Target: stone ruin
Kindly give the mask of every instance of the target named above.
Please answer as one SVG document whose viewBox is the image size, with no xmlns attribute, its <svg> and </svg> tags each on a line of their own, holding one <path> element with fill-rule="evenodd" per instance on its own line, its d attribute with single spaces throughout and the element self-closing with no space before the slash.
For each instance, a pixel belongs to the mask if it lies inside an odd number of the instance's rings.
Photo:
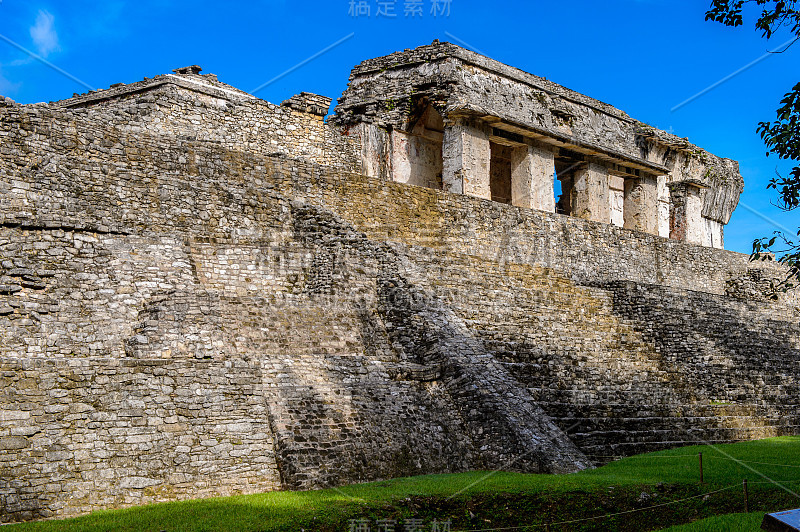
<svg viewBox="0 0 800 532">
<path fill-rule="evenodd" d="M 720 158 L 682 139 L 635 120 L 611 106 L 451 44 L 438 44 L 363 62 L 351 73 L 350 84 L 336 110 L 335 123 L 357 130 L 362 142 L 362 166 L 367 176 L 459 193 L 521 207 L 570 215 L 687 242 L 723 248 L 723 232 L 744 188 L 736 161 Z M 558 183 L 559 197 L 554 194 L 554 183 Z"/>
<path fill-rule="evenodd" d="M 736 162 L 714 156 L 678 137 L 637 122 L 613 107 L 448 43 L 437 43 L 358 64 L 332 118 L 325 120 L 331 99 L 303 92 L 276 106 L 219 81 L 196 66 L 47 104 L 0 104 L 0 522 L 69 516 L 100 509 L 186 498 L 326 486 L 406 475 L 491 468 L 560 473 L 583 469 L 619 456 L 701 441 L 722 442 L 798 433 L 798 300 L 793 292 L 769 302 L 761 289 L 786 272 L 781 266 L 723 250 L 723 232 L 744 186 Z"/>
</svg>

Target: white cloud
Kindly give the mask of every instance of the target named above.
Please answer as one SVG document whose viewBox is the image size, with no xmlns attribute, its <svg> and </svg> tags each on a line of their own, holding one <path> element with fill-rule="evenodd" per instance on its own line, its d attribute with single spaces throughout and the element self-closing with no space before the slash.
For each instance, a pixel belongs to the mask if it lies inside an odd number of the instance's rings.
<svg viewBox="0 0 800 532">
<path fill-rule="evenodd" d="M 54 16 L 50 13 L 46 11 L 40 10 L 36 20 L 35 25 L 30 28 L 30 34 L 38 51 L 41 56 L 46 57 L 53 51 L 59 50 L 59 44 L 58 35 L 54 27 Z"/>
</svg>

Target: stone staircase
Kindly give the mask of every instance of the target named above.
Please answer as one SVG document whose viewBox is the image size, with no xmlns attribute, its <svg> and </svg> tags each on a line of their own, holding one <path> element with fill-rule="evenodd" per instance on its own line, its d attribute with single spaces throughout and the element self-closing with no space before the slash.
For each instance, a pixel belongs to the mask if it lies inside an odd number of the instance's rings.
<svg viewBox="0 0 800 532">
<path fill-rule="evenodd" d="M 723 335 L 722 326 L 692 336 L 689 332 L 696 321 L 712 322 L 717 316 L 707 302 L 692 305 L 692 297 L 717 299 L 720 305 L 748 305 L 728 297 L 669 289 L 673 297 L 664 299 L 663 313 L 649 321 L 645 312 L 621 312 L 619 290 L 612 286 L 580 286 L 555 271 L 533 266 L 505 263 L 449 252 L 445 261 L 435 249 L 406 247 L 405 252 L 413 264 L 408 275 L 421 285 L 431 286 L 519 382 L 523 383 L 536 401 L 585 453 L 602 461 L 611 456 L 634 454 L 702 439 L 717 442 L 797 433 L 800 419 L 795 413 L 796 396 L 787 402 L 785 385 L 779 382 L 781 374 L 794 374 L 799 345 L 787 334 L 783 363 L 777 363 L 775 350 L 744 341 L 721 351 L 717 343 Z M 788 319 L 793 309 L 756 312 L 751 304 L 748 310 L 763 320 L 775 318 L 769 331 L 793 331 L 798 328 Z M 761 360 L 747 379 L 735 379 L 736 367 Z M 653 299 L 666 288 L 636 285 Z M 723 382 L 719 386 L 704 385 L 702 380 L 715 377 Z M 765 382 L 757 390 L 750 377 Z M 658 337 L 652 330 L 664 329 Z"/>
</svg>

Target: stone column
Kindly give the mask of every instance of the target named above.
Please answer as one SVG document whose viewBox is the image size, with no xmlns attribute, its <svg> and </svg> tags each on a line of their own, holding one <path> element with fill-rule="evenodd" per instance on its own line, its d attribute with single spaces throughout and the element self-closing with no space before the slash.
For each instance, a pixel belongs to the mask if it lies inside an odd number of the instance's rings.
<svg viewBox="0 0 800 532">
<path fill-rule="evenodd" d="M 621 176 L 611 174 L 609 177 L 609 187 L 611 215 L 611 223 L 616 226 L 620 227 L 624 227 L 624 215 L 625 207 L 624 203 L 625 193 L 625 178 Z"/>
<path fill-rule="evenodd" d="M 390 140 L 387 132 L 373 124 L 363 123 L 359 125 L 359 132 L 361 140 L 361 151 L 362 173 L 367 176 L 388 180 L 392 179 L 389 162 L 390 158 Z"/>
<path fill-rule="evenodd" d="M 703 245 L 705 231 L 702 213 L 703 200 L 702 195 L 703 189 L 693 184 L 685 182 L 670 184 L 671 199 L 670 220 L 670 238 L 676 240 Z"/>
<path fill-rule="evenodd" d="M 608 170 L 605 166 L 594 163 L 590 163 L 585 167 L 578 170 L 573 174 L 573 184 L 571 194 L 571 215 L 589 220 L 611 224 L 609 180 Z"/>
<path fill-rule="evenodd" d="M 667 176 L 659 176 L 657 179 L 658 216 L 658 235 L 662 237 L 669 238 L 670 234 L 670 191 L 667 182 Z"/>
<path fill-rule="evenodd" d="M 515 148 L 512 154 L 512 205 L 541 210 L 553 213 L 555 209 L 554 184 L 555 174 L 555 161 L 553 152 L 532 142 L 527 146 Z"/>
<path fill-rule="evenodd" d="M 491 200 L 490 177 L 490 161 L 491 155 L 488 126 L 472 121 L 459 119 L 445 125 L 443 145 L 443 173 L 442 178 L 443 190 Z"/>
<path fill-rule="evenodd" d="M 658 209 L 657 186 L 657 178 L 649 176 L 644 176 L 639 178 L 629 178 L 625 180 L 624 199 L 624 227 L 652 234 L 658 234 Z"/>
<path fill-rule="evenodd" d="M 704 238 L 703 245 L 714 248 L 723 249 L 724 247 L 724 225 L 720 222 L 707 218 L 703 218 L 704 226 Z"/>
</svg>

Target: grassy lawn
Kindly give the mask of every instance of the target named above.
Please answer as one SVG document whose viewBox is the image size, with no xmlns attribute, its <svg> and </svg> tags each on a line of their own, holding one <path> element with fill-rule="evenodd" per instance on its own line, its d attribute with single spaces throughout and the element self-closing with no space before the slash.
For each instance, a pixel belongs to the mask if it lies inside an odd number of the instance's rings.
<svg viewBox="0 0 800 532">
<path fill-rule="evenodd" d="M 651 530 L 719 514 L 743 511 L 742 478 L 750 481 L 750 510 L 762 511 L 751 515 L 725 517 L 731 521 L 708 521 L 673 530 L 758 530 L 751 524 L 765 512 L 800 506 L 799 499 L 765 480 L 769 477 L 800 492 L 800 437 L 783 437 L 717 447 L 688 447 L 627 458 L 590 471 L 561 476 L 482 472 L 414 477 L 307 492 L 283 492 L 159 504 L 114 511 L 103 511 L 75 519 L 22 524 L 8 527 L 9 532 L 86 530 L 93 531 L 292 531 L 311 530 L 347 532 L 349 519 L 364 518 L 374 521 L 380 519 L 404 520 L 413 517 L 423 519 L 429 531 L 431 521 L 452 519 L 452 530 L 470 530 L 538 524 L 525 530 L 544 530 L 544 523 L 599 517 L 603 519 L 551 526 L 551 530 Z M 700 485 L 697 453 L 703 451 L 705 484 Z M 761 463 L 739 464 L 729 458 Z M 613 518 L 603 517 L 617 512 L 628 512 Z M 724 488 L 728 489 L 705 497 L 704 494 Z M 656 509 L 639 511 L 660 504 Z M 689 498 L 677 504 L 667 503 Z"/>
<path fill-rule="evenodd" d="M 663 532 L 751 532 L 759 530 L 765 512 L 754 512 L 749 514 L 739 513 L 712 517 L 691 523 L 668 528 Z"/>
</svg>

